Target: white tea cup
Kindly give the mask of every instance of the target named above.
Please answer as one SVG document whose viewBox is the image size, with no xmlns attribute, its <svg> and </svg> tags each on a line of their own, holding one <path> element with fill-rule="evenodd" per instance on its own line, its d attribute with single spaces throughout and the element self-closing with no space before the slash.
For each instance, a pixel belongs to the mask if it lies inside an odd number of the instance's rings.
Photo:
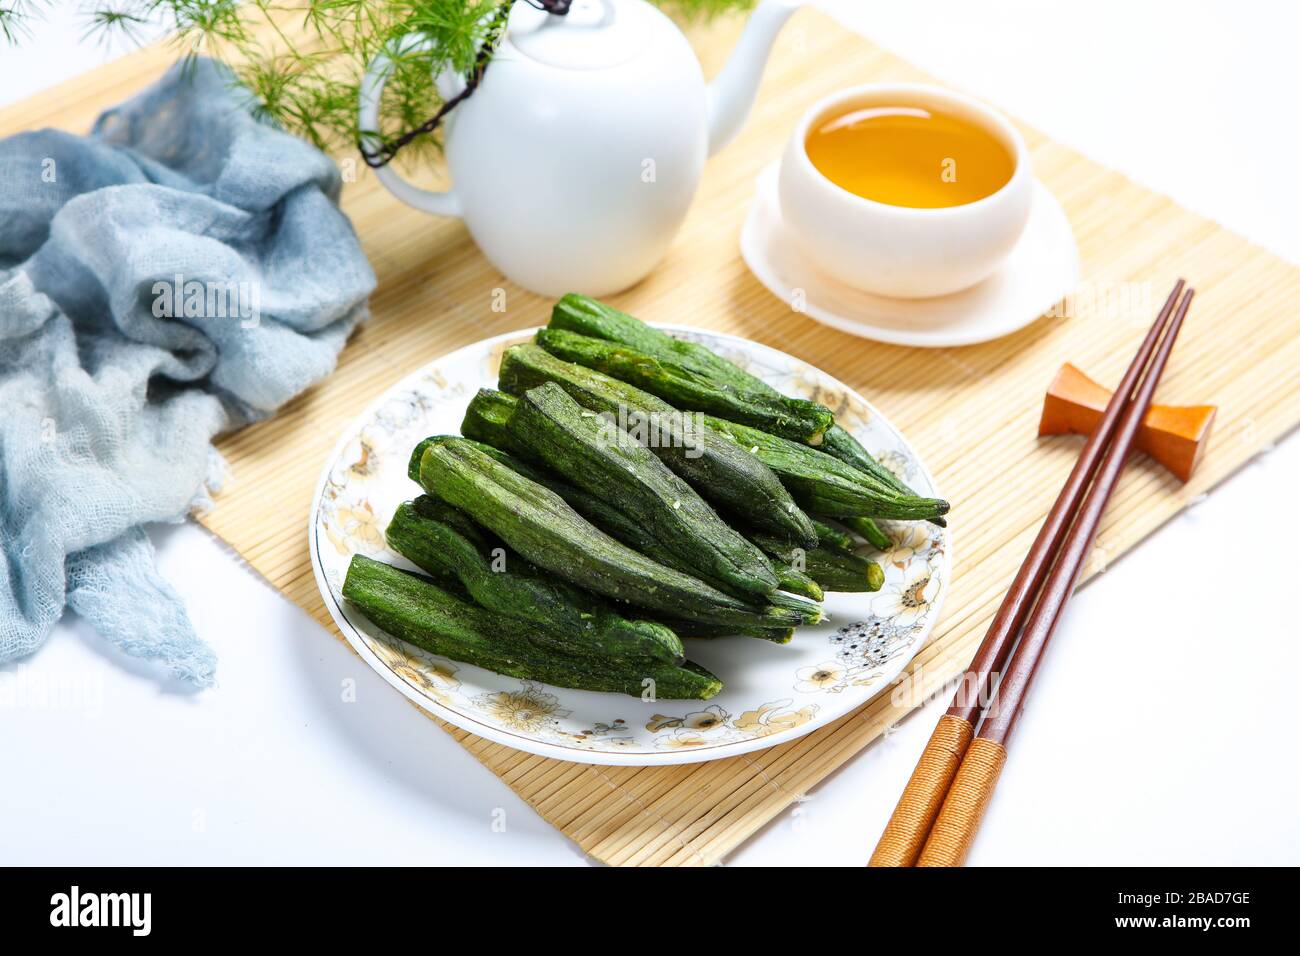
<svg viewBox="0 0 1300 956">
<path fill-rule="evenodd" d="M 946 295 L 973 286 L 993 273 L 1014 247 L 1028 221 L 1034 185 L 1028 153 L 1020 133 L 1000 113 L 970 97 L 935 86 L 901 83 L 866 85 L 837 92 L 812 105 L 797 125 L 781 160 L 778 185 L 782 219 L 799 249 L 817 269 L 845 284 L 878 295 L 902 298 L 922 298 Z M 882 203 L 856 195 L 831 181 L 810 160 L 806 145 L 810 131 L 836 116 L 871 107 L 911 107 L 938 110 L 979 127 L 1002 145 L 1013 159 L 1013 174 L 1001 188 L 977 201 L 938 208 L 915 208 Z"/>
</svg>

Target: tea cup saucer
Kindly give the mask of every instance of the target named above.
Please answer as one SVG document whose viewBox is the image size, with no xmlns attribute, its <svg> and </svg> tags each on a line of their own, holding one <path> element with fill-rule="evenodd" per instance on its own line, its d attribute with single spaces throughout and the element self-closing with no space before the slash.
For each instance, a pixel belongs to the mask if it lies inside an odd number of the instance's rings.
<svg viewBox="0 0 1300 956">
<path fill-rule="evenodd" d="M 774 163 L 759 176 L 754 200 L 741 234 L 741 254 L 754 276 L 777 297 L 821 323 L 850 334 L 890 344 L 921 347 L 951 347 L 975 344 L 1007 335 L 1029 325 L 1076 288 L 1080 275 L 1079 255 L 1070 224 L 1060 204 L 1041 182 L 1035 182 L 1030 216 L 1018 243 L 993 275 L 972 287 L 950 295 L 925 299 L 903 299 L 876 295 L 847 285 L 818 271 L 797 247 L 782 221 L 777 184 L 778 166 Z"/>
</svg>

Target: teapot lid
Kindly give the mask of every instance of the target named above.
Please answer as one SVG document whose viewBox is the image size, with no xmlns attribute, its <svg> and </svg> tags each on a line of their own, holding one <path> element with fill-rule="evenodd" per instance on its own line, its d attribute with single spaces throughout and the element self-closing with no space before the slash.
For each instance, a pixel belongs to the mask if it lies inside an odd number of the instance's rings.
<svg viewBox="0 0 1300 956">
<path fill-rule="evenodd" d="M 656 11 L 649 4 L 637 0 L 573 0 L 568 13 L 562 16 L 549 14 L 527 3 L 517 3 L 511 13 L 507 37 L 510 45 L 529 58 L 548 65 L 565 69 L 606 69 L 628 61 L 650 46 L 658 24 L 654 22 Z"/>
</svg>

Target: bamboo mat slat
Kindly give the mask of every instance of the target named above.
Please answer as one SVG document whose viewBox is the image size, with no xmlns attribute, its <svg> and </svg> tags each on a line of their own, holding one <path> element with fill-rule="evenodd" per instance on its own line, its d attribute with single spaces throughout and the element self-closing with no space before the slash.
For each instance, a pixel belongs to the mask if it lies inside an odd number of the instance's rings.
<svg viewBox="0 0 1300 956">
<path fill-rule="evenodd" d="M 1003 340 L 962 349 L 910 350 L 858 340 L 813 323 L 767 294 L 738 259 L 738 235 L 758 172 L 776 157 L 798 114 L 815 98 L 842 86 L 869 81 L 927 80 L 924 74 L 814 11 L 804 11 L 779 39 L 753 119 L 731 148 L 710 162 L 692 212 L 662 267 L 614 303 L 647 319 L 685 323 L 740 334 L 799 356 L 863 392 L 910 438 L 953 504 L 954 577 L 941 622 L 896 688 L 829 726 L 781 747 L 724 761 L 668 768 L 589 767 L 532 757 L 443 725 L 466 748 L 592 857 L 616 865 L 712 865 L 963 669 L 1078 450 L 1078 438 L 1035 438 L 1040 396 L 1062 361 L 1071 360 L 1101 382 L 1116 382 L 1175 275 L 1185 275 L 1199 292 L 1161 387 L 1160 402 L 1219 404 L 1217 427 L 1199 474 L 1185 487 L 1144 459 L 1130 468 L 1113 500 L 1088 571 L 1094 574 L 1295 425 L 1300 415 L 1300 270 L 1024 126 L 1037 174 L 1061 200 L 1076 232 L 1083 260 L 1084 292 L 1117 292 L 1131 282 L 1148 295 L 1126 308 L 1050 316 Z M 354 162 L 343 200 L 380 278 L 371 321 L 348 345 L 332 378 L 294 401 L 276 418 L 225 438 L 218 446 L 231 465 L 232 481 L 203 522 L 273 584 L 338 636 L 317 594 L 306 547 L 306 526 L 316 474 L 340 431 L 361 408 L 398 378 L 451 349 L 497 333 L 544 323 L 550 304 L 509 284 L 476 252 L 460 223 L 434 220 L 397 204 Z M 99 112 L 156 78 L 172 60 L 171 52 L 155 46 L 0 112 L 0 135 L 43 126 L 85 131 Z M 738 28 L 728 22 L 692 36 L 708 73 L 717 71 Z M 494 288 L 508 295 L 505 313 L 491 311 Z"/>
</svg>

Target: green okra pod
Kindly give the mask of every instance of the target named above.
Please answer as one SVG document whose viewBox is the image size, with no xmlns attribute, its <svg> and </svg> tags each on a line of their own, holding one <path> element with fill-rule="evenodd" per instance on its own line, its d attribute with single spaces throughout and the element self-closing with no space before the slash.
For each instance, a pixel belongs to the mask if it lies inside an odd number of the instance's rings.
<svg viewBox="0 0 1300 956">
<path fill-rule="evenodd" d="M 514 677 L 580 689 L 641 695 L 652 680 L 656 696 L 665 699 L 709 699 L 722 688 L 721 680 L 690 661 L 679 665 L 646 659 L 612 659 L 562 654 L 530 637 L 518 622 L 464 601 L 426 578 L 356 554 L 352 559 L 343 587 L 343 596 L 374 623 L 393 636 L 434 654 Z"/>
</svg>

